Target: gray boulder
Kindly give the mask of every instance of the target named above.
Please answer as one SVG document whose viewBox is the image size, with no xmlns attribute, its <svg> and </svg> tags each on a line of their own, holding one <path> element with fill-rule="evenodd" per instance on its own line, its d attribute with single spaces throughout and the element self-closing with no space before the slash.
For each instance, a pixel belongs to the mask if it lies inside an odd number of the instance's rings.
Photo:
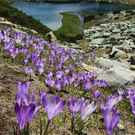
<svg viewBox="0 0 135 135">
<path fill-rule="evenodd" d="M 96 60 L 96 63 L 98 67 L 97 73 L 98 75 L 98 79 L 104 79 L 108 81 L 112 86 L 120 86 L 128 84 L 130 84 L 134 83 L 135 79 L 135 71 L 130 70 L 130 65 L 127 63 L 122 63 L 115 60 L 112 60 L 104 58 L 100 58 Z"/>
</svg>

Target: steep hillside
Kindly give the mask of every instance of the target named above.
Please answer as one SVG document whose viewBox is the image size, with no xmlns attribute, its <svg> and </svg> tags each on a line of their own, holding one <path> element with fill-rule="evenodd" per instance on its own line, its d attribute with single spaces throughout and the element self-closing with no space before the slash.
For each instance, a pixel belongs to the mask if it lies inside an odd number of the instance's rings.
<svg viewBox="0 0 135 135">
<path fill-rule="evenodd" d="M 1 0 L 0 1 L 0 16 L 5 18 L 12 22 L 13 23 L 19 24 L 19 25 L 30 28 L 30 29 L 34 29 L 38 32 L 44 34 L 50 31 L 50 29 L 45 26 L 38 21 L 22 12 L 11 6 L 9 2 L 4 0 L 5 1 Z"/>
</svg>

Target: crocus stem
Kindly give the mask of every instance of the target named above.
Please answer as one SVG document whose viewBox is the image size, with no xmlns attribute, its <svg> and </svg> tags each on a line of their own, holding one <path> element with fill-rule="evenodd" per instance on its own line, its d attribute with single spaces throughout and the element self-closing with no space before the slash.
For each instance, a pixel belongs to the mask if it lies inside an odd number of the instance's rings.
<svg viewBox="0 0 135 135">
<path fill-rule="evenodd" d="M 44 133 L 43 135 L 47 135 L 48 134 L 48 130 L 50 122 L 50 119 L 49 121 L 48 119 L 47 124 L 45 128 Z"/>
<path fill-rule="evenodd" d="M 26 129 L 26 135 L 29 135 L 30 133 L 29 127 L 29 123 L 28 122 Z"/>
<path fill-rule="evenodd" d="M 29 135 L 30 134 L 29 131 L 30 133 L 29 128 L 29 122 L 21 132 L 21 135 Z"/>
<path fill-rule="evenodd" d="M 134 119 L 134 126 L 135 124 L 135 117 Z"/>
<path fill-rule="evenodd" d="M 74 116 L 72 116 L 71 123 L 71 132 L 74 133 Z"/>
<path fill-rule="evenodd" d="M 40 119 L 40 135 L 42 135 L 42 131 L 43 132 L 42 130 L 43 129 L 42 125 L 43 127 L 42 123 L 42 119 Z"/>
</svg>

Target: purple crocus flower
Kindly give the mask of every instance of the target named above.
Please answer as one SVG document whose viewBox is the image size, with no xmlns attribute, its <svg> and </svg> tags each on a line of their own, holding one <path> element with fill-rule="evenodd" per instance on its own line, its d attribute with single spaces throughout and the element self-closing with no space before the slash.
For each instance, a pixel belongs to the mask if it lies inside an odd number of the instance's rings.
<svg viewBox="0 0 135 135">
<path fill-rule="evenodd" d="M 69 110 L 73 115 L 74 116 L 79 112 L 80 112 L 81 107 L 82 103 L 82 100 L 75 97 L 70 97 L 67 104 L 69 109 Z"/>
<path fill-rule="evenodd" d="M 96 75 L 97 76 L 95 72 L 86 72 L 85 75 L 85 79 L 90 78 L 88 79 L 93 80 L 95 77 L 96 79 Z"/>
<path fill-rule="evenodd" d="M 47 86 L 54 87 L 55 85 L 55 81 L 50 78 L 46 78 L 48 79 L 45 79 L 45 83 Z"/>
<path fill-rule="evenodd" d="M 60 62 L 59 64 L 56 64 L 56 68 L 57 70 L 61 70 L 63 68 L 64 64 L 65 63 Z"/>
<path fill-rule="evenodd" d="M 29 100 L 29 104 L 28 105 L 24 104 L 19 105 L 17 102 L 15 105 L 15 109 L 17 120 L 17 121 L 19 124 L 20 129 L 23 129 L 28 123 L 32 121 L 33 118 L 36 114 L 40 107 L 36 104 L 37 103 L 31 102 Z"/>
<path fill-rule="evenodd" d="M 97 90 L 96 91 L 95 90 L 93 94 L 95 98 L 97 98 L 101 96 L 101 92 Z"/>
<path fill-rule="evenodd" d="M 63 111 L 65 105 L 65 101 L 61 99 L 61 98 L 57 96 L 47 95 L 45 93 L 41 93 L 41 102 L 44 107 L 45 111 L 46 112 L 48 116 L 48 120 L 51 120 L 61 112 Z"/>
<path fill-rule="evenodd" d="M 8 51 L 12 48 L 14 48 L 14 46 L 12 42 L 8 37 L 7 39 L 4 40 L 6 40 L 4 44 L 4 50 Z"/>
<path fill-rule="evenodd" d="M 68 86 L 70 82 L 69 81 L 69 77 L 68 76 L 64 76 L 63 79 L 63 86 Z"/>
<path fill-rule="evenodd" d="M 51 72 L 49 72 L 47 76 L 48 78 L 52 78 L 53 77 L 53 73 Z"/>
<path fill-rule="evenodd" d="M 32 67 L 28 66 L 29 67 L 25 67 L 24 70 L 27 75 L 31 75 L 33 72 L 33 71 Z"/>
<path fill-rule="evenodd" d="M 64 75 L 64 72 L 62 71 L 57 71 L 56 73 L 56 77 L 57 79 L 61 79 Z"/>
<path fill-rule="evenodd" d="M 79 72 L 77 75 L 77 79 L 81 81 L 84 80 L 85 76 L 83 72 Z"/>
<path fill-rule="evenodd" d="M 26 54 L 26 56 L 24 60 L 24 63 L 25 65 L 29 63 L 31 55 L 30 57 L 30 54 Z"/>
<path fill-rule="evenodd" d="M 89 102 L 88 100 L 82 100 L 81 111 L 80 109 L 81 115 L 81 119 L 84 120 L 88 118 L 88 116 L 96 110 L 97 106 L 94 101 L 90 103 Z"/>
<path fill-rule="evenodd" d="M 33 52 L 31 55 L 31 59 L 33 63 L 36 63 L 38 61 L 39 57 L 39 56 L 37 52 Z"/>
<path fill-rule="evenodd" d="M 26 48 L 21 48 L 20 47 L 19 52 L 25 55 L 27 55 L 28 51 L 28 49 Z"/>
<path fill-rule="evenodd" d="M 84 80 L 83 85 L 84 90 L 88 91 L 89 90 L 92 88 L 92 83 L 88 80 Z"/>
<path fill-rule="evenodd" d="M 113 129 L 116 128 L 119 122 L 120 118 L 120 113 L 116 110 L 115 106 L 122 100 L 122 96 L 118 95 L 114 95 L 112 96 L 108 96 L 108 97 L 105 104 L 102 104 L 101 107 L 102 112 L 104 119 L 104 121 L 106 129 L 108 135 L 112 135 Z"/>
<path fill-rule="evenodd" d="M 104 119 L 104 122 L 107 134 L 110 135 L 114 134 L 113 133 L 113 129 L 116 128 L 120 120 L 120 114 L 114 106 L 111 110 L 105 107 L 105 109 L 103 106 L 102 111 Z"/>
<path fill-rule="evenodd" d="M 76 73 L 72 73 L 72 76 L 69 76 L 69 82 L 71 86 L 75 81 L 76 79 L 77 81 L 77 74 Z"/>
<path fill-rule="evenodd" d="M 105 107 L 110 110 L 116 105 L 123 99 L 123 97 L 119 95 L 110 95 L 112 96 L 108 96 L 105 104 Z"/>
<path fill-rule="evenodd" d="M 10 48 L 9 51 L 12 58 L 15 59 L 15 58 L 18 54 L 19 52 L 18 48 Z"/>
<path fill-rule="evenodd" d="M 19 125 L 20 129 L 23 129 L 28 123 L 32 121 L 33 118 L 37 112 L 40 107 L 37 104 L 35 100 L 35 98 L 34 94 L 31 94 L 31 96 L 28 92 L 29 84 L 29 82 L 23 83 L 19 82 L 18 85 L 18 93 L 16 95 L 15 111 L 16 113 L 17 121 Z"/>
<path fill-rule="evenodd" d="M 105 88 L 110 86 L 107 81 L 103 80 L 94 80 L 94 85 L 98 87 Z"/>
<path fill-rule="evenodd" d="M 16 95 L 16 101 L 20 106 L 22 102 L 23 102 L 28 105 L 28 91 L 30 84 L 30 82 L 18 82 L 18 91 Z"/>
<path fill-rule="evenodd" d="M 130 101 L 132 109 L 132 112 L 135 116 L 135 89 L 128 89 L 128 97 Z"/>
<path fill-rule="evenodd" d="M 58 91 L 62 90 L 63 84 L 62 80 L 56 80 L 55 83 L 55 87 Z"/>
<path fill-rule="evenodd" d="M 2 41 L 4 37 L 4 34 L 2 30 L 0 32 L 0 41 Z"/>
<path fill-rule="evenodd" d="M 37 70 L 41 75 L 44 71 L 44 62 L 43 61 L 39 59 L 39 60 L 36 61 L 36 66 Z"/>
</svg>

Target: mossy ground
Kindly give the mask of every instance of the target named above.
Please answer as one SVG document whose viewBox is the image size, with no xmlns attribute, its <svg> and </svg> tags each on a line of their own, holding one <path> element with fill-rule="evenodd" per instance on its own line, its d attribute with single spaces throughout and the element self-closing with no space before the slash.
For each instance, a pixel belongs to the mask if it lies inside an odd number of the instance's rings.
<svg viewBox="0 0 135 135">
<path fill-rule="evenodd" d="M 63 16 L 62 23 L 63 24 L 61 28 L 60 28 L 56 31 L 54 32 L 59 40 L 73 42 L 71 41 L 75 41 L 81 39 L 82 39 L 82 33 L 81 26 L 81 22 L 78 16 L 74 15 L 71 13 L 62 13 Z"/>
</svg>

